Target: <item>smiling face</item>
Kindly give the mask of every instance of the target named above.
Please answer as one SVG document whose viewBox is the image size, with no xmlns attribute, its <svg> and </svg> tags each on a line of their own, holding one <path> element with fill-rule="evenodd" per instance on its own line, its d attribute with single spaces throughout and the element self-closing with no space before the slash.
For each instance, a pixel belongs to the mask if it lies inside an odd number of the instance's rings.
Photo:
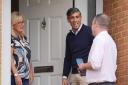
<svg viewBox="0 0 128 85">
<path fill-rule="evenodd" d="M 81 18 L 82 18 L 79 12 L 76 12 L 71 15 L 67 17 L 68 21 L 72 27 L 73 32 L 74 31 L 77 31 L 79 28 L 81 24 Z"/>
<path fill-rule="evenodd" d="M 12 35 L 19 36 L 20 34 L 20 36 L 24 35 L 24 20 L 22 15 L 17 12 L 13 12 L 11 16 L 11 20 L 12 30 Z"/>
<path fill-rule="evenodd" d="M 23 18 L 24 17 L 20 16 L 15 19 L 15 24 L 14 22 L 13 27 L 14 31 L 18 32 L 16 33 L 21 33 L 25 30 L 23 29 L 24 27 L 24 23 Z"/>
</svg>

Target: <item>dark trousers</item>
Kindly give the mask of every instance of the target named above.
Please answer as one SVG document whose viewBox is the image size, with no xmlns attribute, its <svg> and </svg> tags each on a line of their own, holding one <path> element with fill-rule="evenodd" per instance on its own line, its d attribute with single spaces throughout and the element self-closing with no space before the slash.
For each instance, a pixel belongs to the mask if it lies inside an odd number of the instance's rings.
<svg viewBox="0 0 128 85">
<path fill-rule="evenodd" d="M 22 78 L 22 85 L 29 85 L 29 79 L 26 79 Z M 14 76 L 11 76 L 11 85 L 16 85 Z"/>
<path fill-rule="evenodd" d="M 115 82 L 103 82 L 101 83 L 91 83 L 88 85 L 115 85 Z"/>
</svg>

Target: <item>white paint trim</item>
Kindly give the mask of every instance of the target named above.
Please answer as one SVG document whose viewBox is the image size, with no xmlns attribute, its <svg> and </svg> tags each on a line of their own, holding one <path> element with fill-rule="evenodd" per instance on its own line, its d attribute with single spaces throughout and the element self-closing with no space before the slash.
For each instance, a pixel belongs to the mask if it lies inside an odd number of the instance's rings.
<svg viewBox="0 0 128 85">
<path fill-rule="evenodd" d="M 79 9 L 81 11 L 82 17 L 82 24 L 83 22 L 86 26 L 88 22 L 88 0 L 75 0 L 75 7 Z"/>
<path fill-rule="evenodd" d="M 11 37 L 10 36 L 11 22 L 10 24 L 11 20 L 10 21 L 11 17 L 10 19 L 11 11 L 11 0 L 2 0 L 2 67 L 0 68 L 2 68 L 1 72 L 2 76 L 1 81 L 1 85 L 10 85 L 10 77 L 11 71 L 10 69 L 11 65 L 10 63 L 11 59 L 11 55 L 10 57 L 11 53 L 10 43 Z"/>
<path fill-rule="evenodd" d="M 87 26 L 88 20 L 88 0 L 75 0 L 75 7 L 79 8 L 82 14 L 82 23 L 86 24 Z M 96 0 L 96 14 L 103 13 L 103 0 Z"/>
<path fill-rule="evenodd" d="M 96 0 L 96 14 L 103 13 L 103 0 Z"/>
</svg>

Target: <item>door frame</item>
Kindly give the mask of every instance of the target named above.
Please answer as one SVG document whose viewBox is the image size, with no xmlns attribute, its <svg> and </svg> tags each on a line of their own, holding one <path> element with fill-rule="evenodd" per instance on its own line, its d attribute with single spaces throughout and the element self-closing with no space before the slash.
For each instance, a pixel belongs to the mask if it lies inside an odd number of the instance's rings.
<svg viewBox="0 0 128 85">
<path fill-rule="evenodd" d="M 79 8 L 82 14 L 82 23 L 86 24 L 87 26 L 88 24 L 88 9 L 89 11 L 88 4 L 88 0 L 74 0 L 75 6 L 73 6 Z M 103 13 L 103 0 L 96 0 L 96 14 Z"/>
<path fill-rule="evenodd" d="M 1 85 L 10 85 L 10 80 L 11 70 L 10 72 L 11 66 L 11 36 L 10 38 L 11 34 L 10 36 L 11 28 L 11 0 L 2 0 L 2 11 L 1 9 L 2 13 L 2 49 L 1 56 L 2 54 L 1 59 L 1 77 L 0 75 L 1 79 Z"/>
<path fill-rule="evenodd" d="M 10 73 L 11 67 L 11 56 L 10 58 L 11 54 L 11 35 L 10 37 L 11 31 L 11 0 L 2 0 L 2 51 L 1 56 L 2 54 L 1 59 L 2 62 L 1 67 L 2 71 L 1 69 L 1 76 L 2 74 L 1 79 L 1 85 L 10 85 L 10 79 L 11 71 Z M 75 2 L 75 6 L 76 5 L 80 7 L 81 10 L 82 8 L 81 12 L 83 13 L 89 9 L 82 7 L 86 5 L 85 4 L 87 5 L 87 1 L 85 0 L 77 0 L 79 1 Z M 96 14 L 101 13 L 103 13 L 103 0 L 96 0 Z M 88 13 L 85 13 L 84 18 L 84 20 L 86 20 L 85 22 L 86 25 L 87 23 L 86 21 L 87 17 L 86 18 L 87 14 Z M 81 3 L 81 2 L 85 2 L 86 3 Z"/>
<path fill-rule="evenodd" d="M 96 0 L 96 14 L 103 13 L 103 0 Z"/>
</svg>

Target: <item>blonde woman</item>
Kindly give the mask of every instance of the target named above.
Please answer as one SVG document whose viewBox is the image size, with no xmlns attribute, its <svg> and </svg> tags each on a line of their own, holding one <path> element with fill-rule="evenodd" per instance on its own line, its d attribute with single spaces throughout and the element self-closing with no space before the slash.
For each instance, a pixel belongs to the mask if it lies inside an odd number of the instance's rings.
<svg viewBox="0 0 128 85">
<path fill-rule="evenodd" d="M 32 62 L 31 61 L 31 52 L 29 44 L 29 42 L 28 42 L 26 37 L 24 33 L 24 20 L 22 15 L 18 12 L 12 12 L 11 17 L 11 27 L 12 25 L 11 32 L 11 85 L 31 85 L 33 78 Z"/>
</svg>

